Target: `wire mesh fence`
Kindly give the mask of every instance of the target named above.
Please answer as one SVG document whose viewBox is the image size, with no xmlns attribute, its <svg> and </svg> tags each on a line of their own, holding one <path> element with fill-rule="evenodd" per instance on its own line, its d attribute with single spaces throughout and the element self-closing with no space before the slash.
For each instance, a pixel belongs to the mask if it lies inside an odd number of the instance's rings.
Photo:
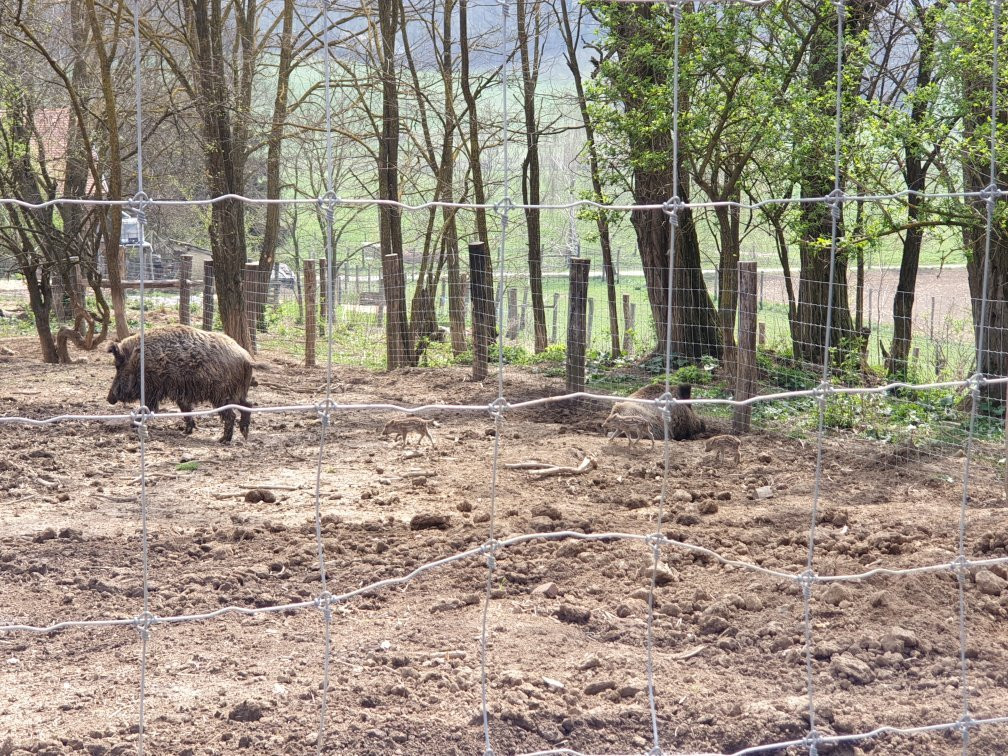
<svg viewBox="0 0 1008 756">
<path fill-rule="evenodd" d="M 513 722 L 520 714 L 493 707 L 495 693 L 509 703 L 512 697 L 494 685 L 499 674 L 502 686 L 522 684 L 494 667 L 495 637 L 507 636 L 508 628 L 496 623 L 494 605 L 502 575 L 514 575 L 506 561 L 523 549 L 539 547 L 566 549 L 571 543 L 600 549 L 635 548 L 647 566 L 626 578 L 636 581 L 645 610 L 630 636 L 639 644 L 643 684 L 626 697 L 646 698 L 632 721 L 640 730 L 623 751 L 660 753 L 677 739 L 676 696 L 663 688 L 676 688 L 655 672 L 658 666 L 667 672 L 671 662 L 690 660 L 695 636 L 679 632 L 668 619 L 683 609 L 661 611 L 658 588 L 674 580 L 667 563 L 674 558 L 686 572 L 685 559 L 714 564 L 753 579 L 772 580 L 800 606 L 800 621 L 789 629 L 772 634 L 789 637 L 787 644 L 767 646 L 782 653 L 781 663 L 797 673 L 791 687 L 801 691 L 796 705 L 802 714 L 757 743 L 732 741 L 717 750 L 738 753 L 785 751 L 817 753 L 833 745 L 861 744 L 885 737 L 893 738 L 897 746 L 936 734 L 950 737 L 964 754 L 976 742 L 976 752 L 995 752 L 1000 736 L 989 734 L 1005 723 L 1003 685 L 984 682 L 981 693 L 968 634 L 974 618 L 993 609 L 980 603 L 983 571 L 998 577 L 1008 564 L 1007 544 L 999 541 L 996 531 L 978 538 L 970 531 L 971 491 L 981 490 L 986 498 L 1003 477 L 997 444 L 1003 443 L 1003 390 L 1008 378 L 991 368 L 984 342 L 1000 344 L 1000 328 L 988 315 L 1004 304 L 989 296 L 987 259 L 979 298 L 952 297 L 944 311 L 937 304 L 937 293 L 926 331 L 915 323 L 915 338 L 900 357 L 908 380 L 887 382 L 881 369 L 893 358 L 882 354 L 882 343 L 893 343 L 889 330 L 898 326 L 880 314 L 892 296 L 887 289 L 854 285 L 871 300 L 860 305 L 853 319 L 841 293 L 851 281 L 839 282 L 835 277 L 840 218 L 844 204 L 856 198 L 844 196 L 841 184 L 840 154 L 845 4 L 837 3 L 836 149 L 834 193 L 821 198 L 781 198 L 766 202 L 819 202 L 830 208 L 832 221 L 827 278 L 799 280 L 797 299 L 782 278 L 784 297 L 771 276 L 761 279 L 752 267 L 744 286 L 732 270 L 719 282 L 717 272 L 680 264 L 681 222 L 687 212 L 703 209 L 703 203 L 684 204 L 679 197 L 678 171 L 673 171 L 672 195 L 648 209 L 663 217 L 672 252 L 665 268 L 618 269 L 611 282 L 592 276 L 592 261 L 575 255 L 543 276 L 542 306 L 534 306 L 533 279 L 525 279 L 521 257 L 512 262 L 507 253 L 510 218 L 521 208 L 508 198 L 490 208 L 499 222 L 499 244 L 494 264 L 486 246 L 470 250 L 469 267 L 457 263 L 456 278 L 445 282 L 430 277 L 423 258 L 364 245 L 343 255 L 334 230 L 339 210 L 358 207 L 391 207 L 409 214 L 420 210 L 367 199 L 338 199 L 333 192 L 331 149 L 327 190 L 316 202 L 326 232 L 324 248 L 317 256 L 304 256 L 283 277 L 278 266 L 270 270 L 197 259 L 188 253 L 158 269 L 147 256 L 144 233 L 148 213 L 183 203 L 160 202 L 144 194 L 142 140 L 138 143 L 138 194 L 128 204 L 140 222 L 136 261 L 139 325 L 136 378 L 139 408 L 130 414 L 83 412 L 42 412 L 40 417 L 25 416 L 16 409 L 0 417 L 0 427 L 29 426 L 34 434 L 65 434 L 109 422 L 128 423 L 137 440 L 129 449 L 139 465 L 135 496 L 126 502 L 139 517 L 138 587 L 130 596 L 133 606 L 120 606 L 107 617 L 67 618 L 65 607 L 46 606 L 22 620 L 6 616 L 0 630 L 6 637 L 40 636 L 49 644 L 61 633 L 131 628 L 139 637 L 139 648 L 126 653 L 139 657 L 137 715 L 127 734 L 134 736 L 142 753 L 149 740 L 147 706 L 151 699 L 150 676 L 166 674 L 155 662 L 152 640 L 192 623 L 223 622 L 225 617 L 286 616 L 318 610 L 322 625 L 312 631 L 322 669 L 317 670 L 320 683 L 309 698 L 318 723 L 312 743 L 321 753 L 330 741 L 330 696 L 339 683 L 332 669 L 342 661 L 334 647 L 340 642 L 338 613 L 359 597 L 390 595 L 394 587 L 411 586 L 424 578 L 479 560 L 483 585 L 470 596 L 479 607 L 478 664 L 472 667 L 468 695 L 479 689 L 478 721 L 486 754 L 494 752 L 494 739 L 501 722 Z M 157 394 L 157 330 L 147 330 L 152 321 L 190 323 L 210 331 L 244 322 L 255 352 L 291 355 L 308 366 L 323 365 L 325 381 L 311 392 L 312 401 L 290 401 L 251 407 L 244 395 L 230 395 L 210 410 L 194 410 L 180 401 L 181 416 L 201 422 L 208 416 L 236 411 L 254 417 L 256 425 L 272 415 L 308 418 L 317 437 L 317 454 L 301 470 L 313 468 L 312 512 L 300 546 L 308 546 L 311 586 L 289 594 L 259 596 L 244 604 L 188 611 L 181 594 L 171 597 L 152 595 L 151 557 L 162 547 L 150 532 L 151 501 L 159 501 L 150 459 L 165 453 L 164 442 L 157 438 L 167 418 L 159 411 Z M 480 416 L 490 421 L 483 485 L 486 495 L 486 537 L 438 555 L 443 544 L 434 544 L 410 570 L 401 565 L 385 565 L 392 575 L 348 588 L 342 566 L 332 566 L 331 547 L 345 555 L 345 547 L 327 537 L 338 523 L 326 517 L 322 482 L 330 476 L 341 477 L 326 453 L 345 423 L 351 426 L 362 413 L 370 419 L 392 412 L 396 415 Z M 638 406 L 645 409 L 644 424 L 657 426 L 662 443 L 661 461 L 641 468 L 643 477 L 656 478 L 658 493 L 643 504 L 650 508 L 639 532 L 551 528 L 557 518 L 548 517 L 544 531 L 501 535 L 502 508 L 521 501 L 521 491 L 508 490 L 502 481 L 503 451 L 510 444 L 505 431 L 514 422 L 527 433 L 529 414 L 544 413 L 558 406 L 569 411 L 570 399 L 584 403 L 576 406 Z M 824 653 L 835 612 L 850 608 L 852 597 L 842 586 L 870 584 L 876 578 L 895 581 L 935 576 L 953 578 L 943 586 L 953 616 L 947 629 L 955 636 L 942 673 L 956 682 L 946 692 L 944 715 L 914 725 L 894 726 L 881 721 L 877 727 L 851 731 L 829 710 L 824 712 L 820 697 L 822 686 L 840 678 L 851 685 L 867 685 L 885 677 L 839 647 Z M 792 434 L 802 421 L 804 437 L 815 447 L 803 500 L 807 508 L 796 516 L 805 523 L 792 528 L 787 559 L 752 557 L 746 545 L 704 540 L 712 535 L 681 530 L 696 523 L 694 512 L 673 506 L 686 500 L 672 486 L 682 465 L 673 457 L 679 422 L 693 423 L 693 411 L 718 430 L 763 423 Z M 854 472 L 843 467 L 851 448 L 868 456 L 883 448 L 892 453 L 892 466 L 901 468 L 920 463 L 918 456 L 947 457 L 954 448 L 962 453 L 961 478 L 946 481 L 961 495 L 957 504 L 957 537 L 937 553 L 909 554 L 894 567 L 879 559 L 866 564 L 844 561 L 845 569 L 831 569 L 817 557 L 838 539 L 828 525 L 845 532 L 842 514 L 826 501 L 828 489 Z M 335 365 L 401 364 L 422 343 L 426 355 L 441 351 L 446 364 L 458 359 L 457 341 L 462 333 L 471 340 L 473 376 L 496 378 L 496 390 L 479 402 L 475 396 L 466 402 L 379 400 L 357 397 L 346 403 L 335 398 Z M 538 340 L 564 345 L 565 391 L 546 396 L 540 385 L 529 397 L 506 381 L 507 349 L 537 347 L 534 325 L 539 316 Z M 610 391 L 602 394 L 586 391 L 586 373 L 608 348 L 612 360 L 617 342 L 621 351 L 640 354 L 655 348 L 655 389 L 627 398 Z M 746 598 L 711 604 L 699 619 L 722 650 L 731 650 L 733 641 L 723 611 L 745 606 Z M 981 198 L 986 202 L 988 259 L 996 201 L 1003 198 L 996 184 L 995 154 L 998 76 L 995 62 L 992 79 L 991 189 Z M 679 28 L 683 7 L 674 3 L 669 6 L 675 20 L 673 122 L 678 135 Z M 212 295 L 227 277 L 241 284 L 240 308 Z M 142 123 L 139 30 L 141 11 L 134 7 L 137 71 L 137 123 Z M 416 425 L 392 427 L 405 447 L 410 429 L 429 437 L 428 420 L 415 417 Z M 507 65 L 502 66 L 502 142 L 508 143 Z M 885 639 L 888 654 L 918 644 L 893 632 Z M 540 473 L 569 475 L 569 482 L 585 470 L 555 466 Z M 553 737 L 555 746 L 535 753 L 579 753 Z M 899 544 L 899 537 L 887 532 L 879 551 L 892 555 L 892 543 Z M 935 436 L 924 438 L 916 432 L 931 413 L 938 416 L 927 431 Z M 966 320 L 968 327 L 934 331 L 937 323 Z M 997 61 L 999 4 L 995 4 L 994 57 Z M 328 50 L 331 27 L 324 6 L 323 27 Z M 694 394 L 676 393 L 675 384 L 693 384 Z M 503 27 L 509 28 L 509 4 L 501 3 Z M 858 532 L 873 538 L 882 534 L 863 524 Z M 565 622 L 585 624 L 571 608 Z M 718 461 L 701 461 L 696 468 L 726 463 L 720 453 Z M 523 744 L 497 746 L 504 750 L 527 751 Z M 613 338 L 612 323 L 622 327 L 622 338 Z M 768 485 L 755 486 L 755 499 L 764 495 Z M 157 293 L 169 281 L 175 281 L 168 295 Z M 601 287 L 608 283 L 620 287 L 611 295 Z M 505 149 L 502 170 L 507 177 L 510 170 Z M 406 330 L 408 302 L 414 330 Z M 601 692 L 617 687 L 609 681 L 601 681 Z M 237 543 L 243 539 L 239 524 L 232 535 Z M 567 495 L 573 496 L 576 483 L 567 482 Z M 568 559 L 582 553 L 577 549 L 566 550 Z M 217 197 L 213 202 L 233 202 L 233 197 Z M 950 468 L 947 464 L 936 472 L 944 477 Z M 255 715 L 247 709 L 232 719 Z M 325 57 L 327 88 L 330 59 Z M 663 289 L 664 295 L 655 300 L 655 289 Z M 981 324 L 975 334 L 970 318 Z M 793 413 L 794 421 L 782 417 L 781 413 Z M 865 197 L 864 201 L 893 199 Z M 125 274 L 131 274 L 127 255 Z M 586 453 L 581 465 L 592 461 Z M 989 586 L 1001 585 L 985 577 Z M 697 751 L 690 743 L 683 750 Z"/>
</svg>

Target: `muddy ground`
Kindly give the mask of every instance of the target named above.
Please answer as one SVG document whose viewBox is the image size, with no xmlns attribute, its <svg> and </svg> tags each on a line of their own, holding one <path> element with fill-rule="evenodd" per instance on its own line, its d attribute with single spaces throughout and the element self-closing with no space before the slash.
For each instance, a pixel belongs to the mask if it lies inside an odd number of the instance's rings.
<svg viewBox="0 0 1008 756">
<path fill-rule="evenodd" d="M 645 664 L 649 546 L 639 541 L 581 542 L 534 541 L 498 552 L 487 625 L 491 747 L 497 755 L 562 747 L 587 752 L 644 752 L 652 747 Z M 160 617 L 310 601 L 321 594 L 314 514 L 320 423 L 313 413 L 255 414 L 250 439 L 222 447 L 218 419 L 202 419 L 194 436 L 184 437 L 180 420 L 154 420 L 146 446 L 151 612 Z M 143 605 L 137 437 L 120 424 L 91 421 L 36 427 L 0 423 L 0 624 L 137 617 Z M 794 583 L 666 547 L 656 595 L 654 677 L 661 746 L 668 752 L 727 751 L 804 736 L 808 725 L 801 594 Z M 326 753 L 483 754 L 480 700 L 480 630 L 487 575 L 486 559 L 475 557 L 425 572 L 408 583 L 340 603 L 333 609 L 331 670 L 324 748 Z M 378 435 L 388 412 L 340 411 L 327 435 L 321 478 L 321 505 L 328 591 L 340 594 L 481 544 L 488 538 L 493 440 L 487 413 L 436 414 L 435 445 L 404 450 Z M 147 652 L 144 738 L 149 754 L 312 753 L 318 736 L 324 626 L 319 609 L 153 625 Z M 950 573 L 873 577 L 858 583 L 815 585 L 811 605 L 817 726 L 822 734 L 864 732 L 882 725 L 912 727 L 959 719 L 961 711 L 957 580 Z M 132 753 L 136 750 L 141 643 L 134 627 L 0 633 L 0 753 Z M 826 443 L 815 568 L 826 575 L 950 562 L 957 550 L 963 459 L 955 456 L 908 461 L 886 446 L 834 435 Z M 497 481 L 496 538 L 548 530 L 654 532 L 663 466 L 663 446 L 608 444 L 597 428 L 604 411 L 582 408 L 508 413 L 499 442 L 502 463 L 536 459 L 574 466 L 587 453 L 599 466 L 586 474 L 534 479 L 523 471 L 502 468 Z M 761 432 L 743 438 L 741 465 L 708 465 L 701 440 L 672 444 L 668 510 L 661 530 L 670 537 L 774 570 L 800 572 L 805 566 L 815 464 L 815 445 Z M 1 342 L 14 355 L 0 356 L 0 414 L 41 418 L 64 413 L 104 413 L 112 366 L 104 352 L 69 366 L 40 365 L 29 337 Z M 974 718 L 1008 715 L 1008 573 L 999 567 L 970 574 L 966 595 L 970 713 Z M 344 367 L 335 369 L 336 402 L 487 403 L 496 395 L 496 381 L 473 385 L 463 369 L 375 374 Z M 995 471 L 973 466 L 966 542 L 968 554 L 982 558 L 1008 555 L 1008 509 Z M 319 401 L 325 373 L 274 360 L 251 396 L 260 407 Z M 833 753 L 959 754 L 959 733 L 867 739 Z M 553 380 L 517 370 L 506 372 L 504 393 L 511 402 L 559 391 Z M 1005 753 L 1008 728 L 986 727 L 970 732 L 970 754 Z M 442 528 L 411 529 L 416 515 L 443 517 Z M 245 502 L 251 488 L 269 489 L 276 501 Z M 772 497 L 753 498 L 766 485 Z"/>
</svg>

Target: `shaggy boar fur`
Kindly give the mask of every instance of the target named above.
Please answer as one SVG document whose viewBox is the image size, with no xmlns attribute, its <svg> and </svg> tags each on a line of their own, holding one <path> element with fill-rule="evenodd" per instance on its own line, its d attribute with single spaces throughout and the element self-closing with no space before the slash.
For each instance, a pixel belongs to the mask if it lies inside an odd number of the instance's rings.
<svg viewBox="0 0 1008 756">
<path fill-rule="evenodd" d="M 691 439 L 706 431 L 705 423 L 695 413 L 690 405 L 676 404 L 670 408 L 669 431 L 671 437 L 678 441 Z M 630 402 L 618 402 L 613 407 L 608 418 L 602 425 L 606 428 L 615 416 L 621 416 L 625 418 L 641 418 L 647 421 L 655 437 L 661 438 L 665 435 L 661 413 L 656 406 Z M 691 384 L 680 384 L 676 391 L 676 399 L 688 401 L 691 397 Z M 630 396 L 637 398 L 654 399 L 658 396 L 647 396 L 657 391 L 657 386 L 644 389 Z"/>
<path fill-rule="evenodd" d="M 145 386 L 147 407 L 156 413 L 162 400 L 173 400 L 182 412 L 192 411 L 195 405 L 206 402 L 216 407 L 232 404 L 248 406 L 247 394 L 252 381 L 253 362 L 249 353 L 231 338 L 223 334 L 198 330 L 187 326 L 177 326 L 146 332 L 145 337 Z M 140 400 L 140 336 L 134 335 L 109 345 L 108 350 L 114 356 L 116 371 L 107 399 L 110 404 Z M 232 441 L 235 418 L 234 410 L 221 410 L 224 423 L 223 444 Z M 238 428 L 246 439 L 252 413 L 242 410 Z M 196 426 L 194 420 L 188 416 L 185 420 L 185 433 L 190 434 Z"/>
</svg>

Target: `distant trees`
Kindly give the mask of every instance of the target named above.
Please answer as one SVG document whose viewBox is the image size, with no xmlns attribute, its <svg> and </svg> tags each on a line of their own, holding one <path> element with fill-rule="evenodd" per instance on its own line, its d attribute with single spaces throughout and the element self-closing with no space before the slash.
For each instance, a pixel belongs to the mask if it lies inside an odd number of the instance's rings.
<svg viewBox="0 0 1008 756">
<path fill-rule="evenodd" d="M 937 235 L 964 257 L 975 299 L 984 284 L 989 166 L 991 13 L 987 4 L 958 4 L 940 0 L 869 0 L 847 3 L 842 44 L 840 192 L 894 196 L 887 202 L 844 201 L 837 206 L 835 255 L 832 242 L 834 171 L 837 47 L 836 7 L 825 0 L 805 0 L 775 8 L 680 6 L 679 134 L 672 134 L 674 15 L 663 4 L 522 0 L 508 6 L 510 29 L 472 0 L 333 0 L 323 14 L 308 0 L 185 0 L 175 5 L 152 2 L 141 9 L 144 164 L 152 195 L 216 200 L 188 214 L 207 226 L 190 232 L 212 248 L 224 331 L 248 343 L 242 272 L 251 251 L 265 275 L 280 254 L 318 255 L 325 233 L 342 244 L 336 268 L 378 235 L 385 288 L 388 367 L 416 364 L 438 330 L 437 291 L 445 282 L 453 353 L 467 349 L 463 245 L 476 240 L 494 247 L 498 215 L 486 211 L 507 191 L 532 207 L 510 215 L 508 242 L 529 285 L 535 350 L 547 346 L 543 284 L 556 217 L 534 206 L 565 198 L 576 175 L 578 194 L 598 201 L 657 205 L 704 200 L 709 208 L 675 207 L 674 246 L 667 212 L 636 210 L 628 214 L 643 272 L 658 351 L 667 341 L 682 358 L 733 360 L 737 269 L 744 240 L 755 237 L 776 248 L 783 269 L 793 356 L 811 364 L 823 360 L 828 319 L 833 360 L 863 348 L 865 254 L 890 240 L 901 261 L 886 368 L 892 376 L 907 376 L 918 270 L 925 246 Z M 0 30 L 6 66 L 1 192 L 10 197 L 126 199 L 134 186 L 132 6 L 123 0 L 40 0 L 7 7 Z M 114 320 L 118 336 L 128 329 L 117 264 L 109 267 L 111 309 L 106 302 L 96 256 L 118 254 L 119 209 L 65 204 L 48 216 L 5 206 L 0 237 L 32 273 L 33 304 L 44 331 L 53 281 L 70 295 L 75 321 L 64 340 L 94 344 Z M 224 196 L 321 197 L 332 159 L 337 195 L 382 199 L 379 209 L 339 208 L 338 230 L 328 230 L 324 201 L 311 213 L 284 214 L 280 205 L 252 206 Z M 612 211 L 590 214 L 606 284 L 611 355 L 620 351 Z M 48 175 L 33 111 L 67 113 L 61 172 Z M 1008 224 L 998 202 L 993 216 L 989 268 L 994 299 L 1008 291 Z M 1005 374 L 1004 307 L 989 305 L 981 370 Z M 512 154 L 522 155 L 504 176 L 501 134 L 501 65 L 514 73 L 507 91 Z M 474 210 L 446 207 L 405 214 L 397 205 L 431 200 L 477 204 Z M 66 12 L 66 40 L 44 23 L 50 9 Z M 73 285 L 77 265 L 94 293 L 82 298 Z M 967 200 L 921 197 L 936 190 L 973 193 Z M 795 201 L 748 210 L 738 206 L 770 197 Z M 1007 182 L 1000 138 L 994 183 Z M 328 90 L 334 115 L 328 133 L 321 122 Z M 163 223 L 171 211 L 159 207 L 148 215 L 149 224 Z M 566 134 L 564 167 L 557 170 L 560 134 Z M 703 268 L 717 268 L 713 285 L 704 280 Z M 560 65 L 549 66 L 551 51 L 561 51 Z M 10 66 L 20 53 L 30 64 Z M 407 258 L 417 274 L 407 282 Z"/>
</svg>

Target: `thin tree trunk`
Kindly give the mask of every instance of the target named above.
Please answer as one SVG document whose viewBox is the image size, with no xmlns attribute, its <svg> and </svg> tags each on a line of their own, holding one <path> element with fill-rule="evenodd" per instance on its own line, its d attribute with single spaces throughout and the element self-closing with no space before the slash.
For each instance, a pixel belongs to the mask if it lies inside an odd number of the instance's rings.
<svg viewBox="0 0 1008 756">
<path fill-rule="evenodd" d="M 528 246 L 528 258 L 534 327 L 534 351 L 538 353 L 544 351 L 548 345 L 542 283 L 542 250 L 539 206 L 541 198 L 539 151 L 539 133 L 535 101 L 540 62 L 539 49 L 541 34 L 540 14 L 541 10 L 538 0 L 534 0 L 530 10 L 527 0 L 517 0 L 518 42 L 522 67 L 523 107 L 525 121 L 526 155 L 523 165 L 522 193 L 524 204 L 532 206 L 525 210 Z M 530 21 L 535 27 L 530 39 L 529 29 Z M 530 20 L 529 15 L 534 16 L 534 22 Z"/>
<path fill-rule="evenodd" d="M 588 108 L 577 53 L 577 42 L 574 36 L 580 37 L 580 33 L 575 34 L 568 10 L 568 2 L 560 2 L 560 30 L 565 42 L 565 55 L 567 64 L 573 75 L 577 100 L 585 134 L 594 199 L 601 202 L 603 198 L 602 176 L 595 139 L 593 123 Z M 621 353 L 621 347 L 617 297 L 615 285 L 615 269 L 613 264 L 611 240 L 607 212 L 600 209 L 596 214 L 596 221 L 602 255 L 606 285 L 611 343 L 610 347 L 612 356 L 617 358 Z M 579 5 L 579 10 L 583 13 L 583 7 Z"/>
<path fill-rule="evenodd" d="M 396 76 L 395 41 L 399 23 L 399 5 L 397 0 L 378 0 L 380 42 L 381 46 L 382 120 L 378 156 L 379 199 L 398 201 L 398 154 L 400 126 L 399 121 L 398 84 Z M 382 269 L 386 306 L 386 346 L 387 366 L 389 370 L 412 364 L 414 357 L 408 327 L 403 267 L 403 256 L 401 212 L 397 207 L 382 205 L 379 210 L 381 234 Z"/>
<path fill-rule="evenodd" d="M 266 197 L 270 199 L 280 198 L 280 169 L 284 129 L 287 123 L 289 82 L 292 65 L 294 0 L 284 0 L 282 14 L 282 28 L 280 36 L 280 52 L 277 67 L 277 80 L 272 121 L 267 143 L 266 174 Z M 266 205 L 263 238 L 259 259 L 258 271 L 266 271 L 266 281 L 274 266 L 282 206 L 276 203 Z M 260 331 L 265 331 L 265 310 L 261 305 L 257 310 L 257 326 Z"/>
</svg>

